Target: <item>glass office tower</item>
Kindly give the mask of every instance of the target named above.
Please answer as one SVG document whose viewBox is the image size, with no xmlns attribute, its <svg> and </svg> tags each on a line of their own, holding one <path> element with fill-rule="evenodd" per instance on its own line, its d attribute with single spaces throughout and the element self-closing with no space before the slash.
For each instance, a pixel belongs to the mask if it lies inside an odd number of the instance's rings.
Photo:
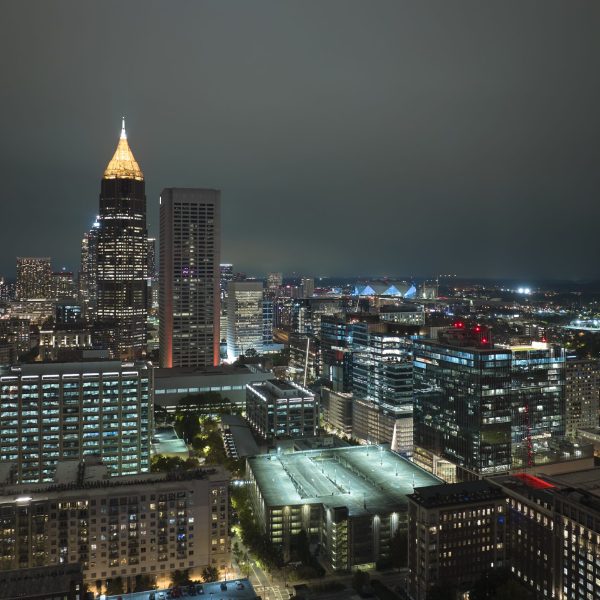
<svg viewBox="0 0 600 600">
<path fill-rule="evenodd" d="M 565 371 L 566 361 L 564 348 L 540 342 L 525 346 L 511 346 L 512 362 L 511 379 L 512 417 L 512 441 L 513 467 L 534 466 L 536 455 L 546 450 L 547 443 L 552 437 L 565 436 Z"/>
<path fill-rule="evenodd" d="M 403 329 L 383 324 L 372 325 L 367 323 L 357 323 L 353 325 L 352 384 L 354 396 L 372 400 L 388 413 L 393 414 L 407 405 L 412 405 L 413 393 L 412 336 L 417 333 L 417 329 Z"/>
<path fill-rule="evenodd" d="M 442 338 L 438 340 L 417 340 L 414 344 L 414 378 L 415 392 L 414 415 L 414 445 L 418 447 L 449 461 L 459 468 L 459 477 L 469 478 L 465 470 L 474 474 L 483 475 L 507 471 L 511 464 L 511 350 L 492 348 L 488 338 L 477 335 L 463 340 Z"/>
</svg>

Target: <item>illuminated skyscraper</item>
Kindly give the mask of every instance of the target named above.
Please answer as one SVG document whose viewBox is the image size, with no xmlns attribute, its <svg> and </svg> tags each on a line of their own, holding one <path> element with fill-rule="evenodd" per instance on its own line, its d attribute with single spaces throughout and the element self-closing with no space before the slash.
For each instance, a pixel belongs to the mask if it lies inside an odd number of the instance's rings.
<svg viewBox="0 0 600 600">
<path fill-rule="evenodd" d="M 264 312 L 263 301 L 263 282 L 251 281 L 231 281 L 228 286 L 228 310 L 227 357 L 232 361 L 248 353 L 262 353 L 264 334 L 263 327 Z"/>
<path fill-rule="evenodd" d="M 99 224 L 97 219 L 90 230 L 84 234 L 81 247 L 81 258 L 79 276 L 79 290 L 80 298 L 85 316 L 88 320 L 92 320 L 96 305 L 97 285 L 97 244 Z"/>
<path fill-rule="evenodd" d="M 128 359 L 141 356 L 146 349 L 146 304 L 147 255 L 146 204 L 144 176 L 129 147 L 123 119 L 122 130 L 115 154 L 106 168 L 101 183 L 99 222 L 97 245 L 97 294 L 96 323 L 113 328 L 114 336 L 110 349 L 115 357 Z"/>
<path fill-rule="evenodd" d="M 162 367 L 205 367 L 219 364 L 220 330 L 220 195 L 219 190 L 205 189 L 167 188 L 161 193 L 160 216 L 160 299 L 159 303 L 160 327 L 160 362 Z"/>
<path fill-rule="evenodd" d="M 40 299 L 50 298 L 51 294 L 51 280 L 52 274 L 50 257 L 17 257 L 17 297 L 19 300 Z"/>
<path fill-rule="evenodd" d="M 267 290 L 272 291 L 277 291 L 281 286 L 283 282 L 283 277 L 281 272 L 271 272 L 273 273 L 268 273 L 267 278 Z"/>
</svg>

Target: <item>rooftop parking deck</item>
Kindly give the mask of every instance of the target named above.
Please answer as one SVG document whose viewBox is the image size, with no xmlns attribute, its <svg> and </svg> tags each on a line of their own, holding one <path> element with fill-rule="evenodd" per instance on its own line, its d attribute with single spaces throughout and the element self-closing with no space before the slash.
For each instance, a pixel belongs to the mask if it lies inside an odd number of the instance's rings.
<svg viewBox="0 0 600 600">
<path fill-rule="evenodd" d="M 440 480 L 383 446 L 354 446 L 345 448 L 320 449 L 284 454 L 276 454 L 249 458 L 248 462 L 266 505 L 279 506 L 319 503 L 329 507 L 348 506 L 351 515 L 405 510 L 408 503 L 406 496 L 414 492 L 414 488 L 440 484 Z"/>
</svg>

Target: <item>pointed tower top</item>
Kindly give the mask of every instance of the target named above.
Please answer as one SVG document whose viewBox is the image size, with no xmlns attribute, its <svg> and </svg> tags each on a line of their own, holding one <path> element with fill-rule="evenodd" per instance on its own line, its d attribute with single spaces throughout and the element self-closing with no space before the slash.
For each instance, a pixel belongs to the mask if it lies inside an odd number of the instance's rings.
<svg viewBox="0 0 600 600">
<path fill-rule="evenodd" d="M 118 144 L 115 152 L 111 160 L 105 170 L 103 177 L 105 179 L 134 179 L 140 181 L 144 180 L 143 174 L 137 162 L 134 157 L 127 140 L 127 136 L 125 128 L 125 119 L 123 116 L 122 121 L 122 128 Z"/>
</svg>

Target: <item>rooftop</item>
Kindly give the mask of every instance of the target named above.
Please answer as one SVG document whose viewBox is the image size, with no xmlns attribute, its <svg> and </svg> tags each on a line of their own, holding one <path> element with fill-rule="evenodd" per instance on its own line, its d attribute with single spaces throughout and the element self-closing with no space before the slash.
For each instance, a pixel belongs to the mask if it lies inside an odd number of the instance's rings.
<svg viewBox="0 0 600 600">
<path fill-rule="evenodd" d="M 285 454 L 258 456 L 248 459 L 248 464 L 252 471 L 266 504 L 273 506 L 308 504 L 322 504 L 329 508 L 347 506 L 351 515 L 382 513 L 407 509 L 407 495 L 413 493 L 415 488 L 439 484 L 441 481 L 383 446 L 353 446 L 344 448 L 319 449 Z"/>
<path fill-rule="evenodd" d="M 504 498 L 504 493 L 497 487 L 484 480 L 478 480 L 469 482 L 450 484 L 435 485 L 422 488 L 416 488 L 414 493 L 409 496 L 412 501 L 427 508 L 446 506 L 450 506 L 468 503 L 477 503 Z"/>
<path fill-rule="evenodd" d="M 260 396 L 264 396 L 266 400 L 275 400 L 279 398 L 310 397 L 315 396 L 310 391 L 294 383 L 274 378 L 264 381 L 247 384 L 247 386 L 256 392 Z"/>
<path fill-rule="evenodd" d="M 255 366 L 249 367 L 245 365 L 222 365 L 215 367 L 186 367 L 158 368 L 154 368 L 155 378 L 158 379 L 187 376 L 208 376 L 231 375 L 249 375 L 254 372 L 259 371 L 263 371 Z"/>
<path fill-rule="evenodd" d="M 168 484 L 175 481 L 209 480 L 220 481 L 229 479 L 229 474 L 220 467 L 201 468 L 183 471 L 149 473 L 149 472 L 133 475 L 109 477 L 106 466 L 102 464 L 98 457 L 90 456 L 83 461 L 72 460 L 58 461 L 54 482 L 13 484 L 10 478 L 0 482 L 0 504 L 7 503 L 12 503 L 19 498 L 29 501 L 33 494 L 43 494 L 48 497 L 70 491 L 90 491 L 106 488 L 122 488 L 127 486 Z"/>
<path fill-rule="evenodd" d="M 221 425 L 224 431 L 224 442 L 231 455 L 237 458 L 255 455 L 259 453 L 259 448 L 248 424 L 244 418 L 238 415 L 231 415 L 223 414 L 221 417 Z"/>
<path fill-rule="evenodd" d="M 142 370 L 148 370 L 151 364 L 143 361 L 129 362 L 114 361 L 116 360 L 99 361 L 89 361 L 61 363 L 54 362 L 42 363 L 32 363 L 0 367 L 0 376 L 36 375 L 93 374 L 105 374 L 112 371 L 119 372 L 129 369 Z"/>
</svg>

